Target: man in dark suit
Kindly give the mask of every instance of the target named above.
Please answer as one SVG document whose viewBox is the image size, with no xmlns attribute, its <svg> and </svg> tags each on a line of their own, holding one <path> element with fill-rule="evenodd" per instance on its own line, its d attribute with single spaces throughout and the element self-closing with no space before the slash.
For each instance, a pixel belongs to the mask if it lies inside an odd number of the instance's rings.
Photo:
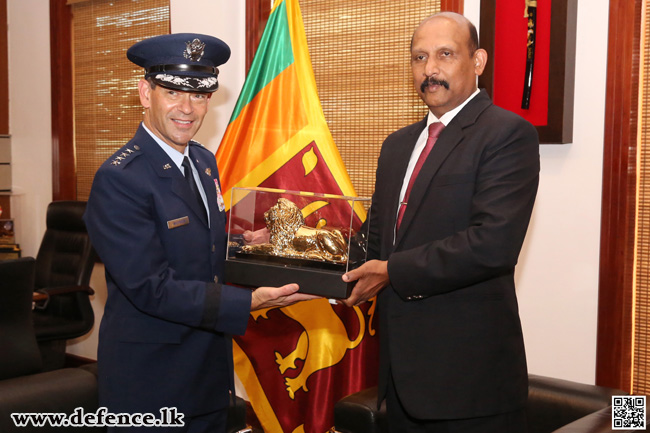
<svg viewBox="0 0 650 433">
<path fill-rule="evenodd" d="M 145 77 L 138 83 L 139 97 L 144 109 L 144 118 L 134 137 L 103 164 L 96 174 L 88 202 L 85 220 L 93 245 L 105 265 L 108 296 L 100 329 L 98 355 L 99 403 L 110 413 L 150 413 L 161 419 L 161 409 L 174 408 L 183 415 L 184 429 L 174 425 L 156 430 L 179 432 L 224 432 L 230 393 L 234 388 L 231 334 L 244 334 L 251 310 L 273 306 L 282 306 L 311 297 L 295 293 L 299 288 L 294 284 L 278 288 L 262 287 L 252 291 L 223 284 L 226 243 L 224 206 L 214 154 L 191 139 L 201 126 L 211 95 L 218 87 L 218 67 L 230 57 L 230 48 L 218 38 L 193 34 L 173 34 L 147 39 L 132 46 L 127 53 L 128 59 L 145 68 Z M 162 421 L 175 425 L 179 419 L 172 414 Z M 136 420 L 144 426 L 143 417 Z"/>
<path fill-rule="evenodd" d="M 424 20 L 416 30 L 411 43 L 411 63 L 415 87 L 430 111 L 425 119 L 391 134 L 384 142 L 378 162 L 371 214 L 369 258 L 374 259 L 343 276 L 345 281 L 359 280 L 346 304 L 356 305 L 378 294 L 381 333 L 379 401 L 386 399 L 390 432 L 436 432 L 525 433 L 525 407 L 527 396 L 527 367 L 514 283 L 514 270 L 527 229 L 537 191 L 539 171 L 539 143 L 535 128 L 521 117 L 493 105 L 486 92 L 477 90 L 476 79 L 484 70 L 488 54 L 479 47 L 475 27 L 461 15 L 443 12 Z M 430 123 L 436 132 L 431 139 L 427 138 Z M 419 155 L 428 151 L 428 155 L 418 164 Z"/>
</svg>

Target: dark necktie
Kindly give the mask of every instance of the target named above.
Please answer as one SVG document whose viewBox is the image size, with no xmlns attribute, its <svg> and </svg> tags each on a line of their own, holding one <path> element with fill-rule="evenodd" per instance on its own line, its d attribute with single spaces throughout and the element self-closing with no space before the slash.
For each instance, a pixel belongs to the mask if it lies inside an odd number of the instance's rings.
<svg viewBox="0 0 650 433">
<path fill-rule="evenodd" d="M 428 138 L 424 148 L 421 153 L 412 172 L 409 182 L 399 209 L 396 226 L 396 231 L 399 227 L 406 209 L 411 189 L 420 170 L 437 139 L 445 125 L 440 122 L 430 123 L 428 130 Z"/>
<path fill-rule="evenodd" d="M 202 198 L 198 189 L 198 187 L 194 178 L 192 169 L 190 163 L 189 158 L 185 155 L 182 165 L 184 169 L 185 178 L 187 182 L 190 189 L 197 200 L 201 209 L 202 209 L 207 220 L 207 214 L 205 210 L 205 206 Z"/>
</svg>

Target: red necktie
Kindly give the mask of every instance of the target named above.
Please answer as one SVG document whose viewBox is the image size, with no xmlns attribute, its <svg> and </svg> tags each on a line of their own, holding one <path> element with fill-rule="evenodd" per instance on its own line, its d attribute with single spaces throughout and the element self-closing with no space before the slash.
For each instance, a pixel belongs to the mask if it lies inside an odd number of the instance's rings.
<svg viewBox="0 0 650 433">
<path fill-rule="evenodd" d="M 409 182 L 399 209 L 396 226 L 396 231 L 399 227 L 406 209 L 407 204 L 411 189 L 418 174 L 427 157 L 444 127 L 444 124 L 440 122 L 434 122 L 429 125 L 428 131 L 429 135 L 426 144 L 419 157 L 411 175 Z"/>
</svg>

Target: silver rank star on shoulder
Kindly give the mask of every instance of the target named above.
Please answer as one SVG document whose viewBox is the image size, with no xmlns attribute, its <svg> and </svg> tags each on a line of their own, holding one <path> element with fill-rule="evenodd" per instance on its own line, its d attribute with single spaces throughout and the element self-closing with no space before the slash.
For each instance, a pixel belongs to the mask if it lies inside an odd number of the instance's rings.
<svg viewBox="0 0 650 433">
<path fill-rule="evenodd" d="M 110 163 L 113 165 L 120 165 L 121 162 L 133 154 L 135 152 L 131 149 L 127 147 L 126 149 L 114 158 L 114 160 Z M 139 147 L 137 145 L 135 146 L 136 150 L 139 150 Z"/>
</svg>

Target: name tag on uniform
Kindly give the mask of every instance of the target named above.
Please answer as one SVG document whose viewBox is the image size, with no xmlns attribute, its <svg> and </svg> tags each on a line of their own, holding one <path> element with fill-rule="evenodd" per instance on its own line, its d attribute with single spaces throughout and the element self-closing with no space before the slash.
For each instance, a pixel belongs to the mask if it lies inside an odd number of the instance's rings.
<svg viewBox="0 0 650 433">
<path fill-rule="evenodd" d="M 189 224 L 189 218 L 190 217 L 187 216 L 172 220 L 171 220 L 167 222 L 168 229 L 172 229 Z"/>
</svg>

